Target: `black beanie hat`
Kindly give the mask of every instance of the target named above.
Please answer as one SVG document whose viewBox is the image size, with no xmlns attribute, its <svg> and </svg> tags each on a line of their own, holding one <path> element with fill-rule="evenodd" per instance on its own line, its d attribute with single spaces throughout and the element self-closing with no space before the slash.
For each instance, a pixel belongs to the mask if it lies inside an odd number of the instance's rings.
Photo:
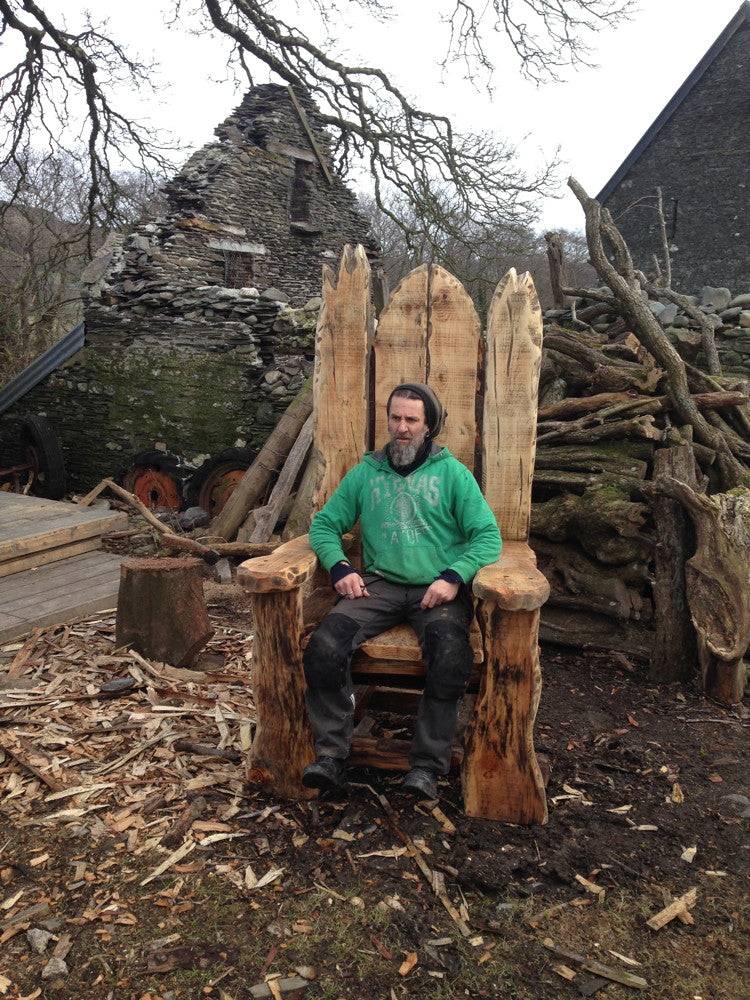
<svg viewBox="0 0 750 1000">
<path fill-rule="evenodd" d="M 429 433 L 432 438 L 437 437 L 444 425 L 447 414 L 438 398 L 431 388 L 426 383 L 403 383 L 396 386 L 389 395 L 386 408 L 389 413 L 391 400 L 396 393 L 403 390 L 412 392 L 422 400 L 425 410 L 425 417 Z"/>
</svg>

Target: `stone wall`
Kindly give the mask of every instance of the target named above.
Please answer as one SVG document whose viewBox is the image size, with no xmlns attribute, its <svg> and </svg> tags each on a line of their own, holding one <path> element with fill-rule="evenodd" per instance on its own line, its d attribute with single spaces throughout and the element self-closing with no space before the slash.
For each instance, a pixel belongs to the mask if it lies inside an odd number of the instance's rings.
<svg viewBox="0 0 750 1000">
<path fill-rule="evenodd" d="M 6 445 L 12 446 L 13 419 L 24 411 L 45 414 L 60 428 L 71 488 L 79 491 L 128 466 L 135 454 L 162 445 L 189 467 L 238 442 L 258 448 L 313 368 L 314 338 L 323 263 L 337 261 L 345 242 L 362 243 L 376 256 L 366 220 L 358 213 L 355 197 L 337 176 L 328 181 L 286 87 L 266 85 L 254 88 L 216 132 L 217 140 L 195 153 L 165 189 L 166 207 L 160 216 L 140 223 L 130 235 L 111 238 L 84 274 L 86 347 L 65 367 L 53 373 L 11 411 L 4 423 Z M 327 159 L 330 143 L 311 100 L 300 98 L 319 153 Z"/>
<path fill-rule="evenodd" d="M 88 335 L 86 347 L 20 401 L 1 421 L 2 456 L 12 456 L 15 420 L 25 412 L 48 416 L 58 427 L 63 443 L 71 490 L 85 491 L 102 478 L 126 469 L 135 455 L 159 446 L 178 456 L 183 469 L 197 468 L 206 457 L 234 445 L 258 448 L 311 372 L 314 353 L 314 331 L 320 300 L 312 299 L 307 308 L 294 309 L 256 294 L 254 298 L 245 295 L 241 305 L 245 315 L 208 327 L 182 318 L 173 322 L 168 331 L 158 325 L 125 332 L 113 328 Z M 225 303 L 225 297 L 217 293 L 216 305 Z"/>
<path fill-rule="evenodd" d="M 743 23 L 606 201 L 627 241 L 639 266 L 650 270 L 652 255 L 661 251 L 654 195 L 655 186 L 662 186 L 670 242 L 677 248 L 673 255 L 673 285 L 681 290 L 691 290 L 704 285 L 726 284 L 735 288 L 750 288 L 750 215 L 747 208 L 750 191 L 750 23 Z"/>
</svg>

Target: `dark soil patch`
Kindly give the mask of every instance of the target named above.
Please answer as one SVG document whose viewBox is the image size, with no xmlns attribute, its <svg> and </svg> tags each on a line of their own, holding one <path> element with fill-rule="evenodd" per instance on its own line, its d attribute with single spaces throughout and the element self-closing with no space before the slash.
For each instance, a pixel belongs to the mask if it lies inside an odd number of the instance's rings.
<svg viewBox="0 0 750 1000">
<path fill-rule="evenodd" d="M 127 853 L 126 837 L 73 837 L 65 830 L 16 829 L 5 819 L 0 830 L 1 902 L 23 889 L 29 905 L 47 903 L 49 913 L 27 921 L 72 937 L 67 977 L 40 978 L 55 941 L 43 956 L 32 954 L 23 931 L 5 941 L 0 969 L 12 983 L 6 996 L 177 1000 L 204 996 L 244 1000 L 267 974 L 295 975 L 295 968 L 316 976 L 298 995 L 310 1000 L 325 998 L 479 997 L 557 1000 L 597 985 L 581 973 L 568 983 L 552 970 L 560 960 L 541 944 L 544 939 L 649 980 L 644 995 L 662 1000 L 745 1000 L 750 976 L 747 953 L 750 912 L 748 885 L 750 821 L 726 795 L 750 796 L 747 765 L 748 711 L 727 712 L 675 687 L 653 688 L 644 676 L 599 654 L 576 655 L 547 649 L 543 654 L 544 688 L 537 728 L 537 747 L 550 761 L 550 823 L 544 828 L 520 828 L 468 819 L 462 813 L 457 778 L 442 784 L 440 805 L 457 829 L 447 834 L 430 811 L 400 795 L 397 779 L 379 772 L 358 772 L 349 799 L 305 804 L 280 803 L 250 791 L 242 830 L 250 835 L 197 851 L 149 885 L 139 884 L 160 860 Z M 401 846 L 367 784 L 384 793 L 399 814 L 399 825 L 423 847 L 428 865 L 444 874 L 449 896 L 459 907 L 465 899 L 469 923 L 482 942 L 466 943 L 408 855 L 377 856 Z M 646 919 L 693 885 L 699 890 L 692 927 L 675 921 L 657 933 L 646 927 Z M 243 872 L 249 865 L 258 878 L 274 867 L 284 874 L 267 887 L 250 891 L 229 881 L 228 872 Z M 636 993 L 612 983 L 602 992 L 615 1000 Z M 580 875 L 605 890 L 599 900 L 575 878 Z M 561 902 L 573 903 L 531 925 L 527 921 Z M 411 951 L 419 960 L 404 976 L 398 970 Z M 628 966 L 609 951 L 635 958 L 641 966 Z M 35 868 L 28 863 L 44 852 L 51 860 Z M 690 846 L 697 848 L 692 862 L 681 857 Z"/>
</svg>

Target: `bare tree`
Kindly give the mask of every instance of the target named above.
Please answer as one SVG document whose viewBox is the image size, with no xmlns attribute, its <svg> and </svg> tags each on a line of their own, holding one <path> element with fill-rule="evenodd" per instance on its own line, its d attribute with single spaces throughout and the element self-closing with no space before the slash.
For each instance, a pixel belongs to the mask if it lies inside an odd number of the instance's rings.
<svg viewBox="0 0 750 1000">
<path fill-rule="evenodd" d="M 108 233 L 107 227 L 90 227 L 88 215 L 86 164 L 68 155 L 37 155 L 26 153 L 0 171 L 0 244 L 0 386 L 69 330 L 82 318 L 79 280 L 82 272 Z M 157 197 L 150 179 L 134 171 L 116 176 L 118 197 L 114 207 L 114 215 L 120 229 L 134 224 Z"/>
<path fill-rule="evenodd" d="M 309 93 L 321 108 L 321 122 L 333 132 L 335 166 L 343 175 L 353 163 L 365 163 L 371 175 L 376 203 L 388 215 L 392 189 L 403 193 L 428 229 L 404 231 L 411 243 L 434 231 L 460 238 L 454 219 L 469 220 L 473 229 L 530 220 L 534 196 L 548 188 L 552 177 L 551 164 L 530 178 L 518 166 L 514 148 L 488 133 L 459 133 L 446 116 L 417 107 L 387 74 L 377 67 L 347 64 L 335 55 L 346 32 L 339 0 L 313 0 L 321 35 L 315 42 L 299 27 L 282 18 L 285 0 L 195 0 L 193 7 L 175 0 L 173 24 L 190 30 L 205 24 L 231 41 L 230 61 L 249 78 L 262 66 L 296 89 Z M 118 79 L 137 87 L 149 82 L 150 67 L 130 55 L 104 28 L 87 21 L 74 30 L 52 19 L 37 0 L 0 0 L 0 36 L 20 42 L 21 57 L 0 68 L 0 166 L 14 161 L 26 145 L 44 135 L 53 151 L 64 144 L 68 119 L 84 121 L 87 130 L 88 212 L 91 223 L 112 217 L 117 200 L 116 164 L 130 162 L 147 171 L 165 166 L 165 150 L 153 133 L 121 111 L 116 99 Z M 486 85 L 491 86 L 492 62 L 488 54 L 498 35 L 506 37 L 517 55 L 522 73 L 534 80 L 556 75 L 562 67 L 587 61 L 587 39 L 599 29 L 617 24 L 630 10 L 633 0 L 437 0 L 431 15 L 444 21 L 447 35 L 444 65 L 459 60 Z M 385 0 L 349 0 L 349 5 L 376 19 L 393 16 Z M 443 210 L 444 201 L 432 197 L 440 187 L 449 191 L 449 213 Z"/>
</svg>

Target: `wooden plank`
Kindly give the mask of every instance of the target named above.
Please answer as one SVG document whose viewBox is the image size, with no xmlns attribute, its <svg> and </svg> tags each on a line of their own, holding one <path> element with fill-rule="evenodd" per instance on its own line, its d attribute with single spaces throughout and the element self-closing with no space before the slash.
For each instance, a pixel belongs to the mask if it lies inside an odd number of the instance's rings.
<svg viewBox="0 0 750 1000">
<path fill-rule="evenodd" d="M 368 415 L 367 397 L 368 375 L 368 353 L 373 321 L 370 300 L 370 266 L 362 246 L 344 248 L 337 277 L 326 265 L 323 269 L 323 303 L 317 327 L 315 365 L 313 387 L 314 413 L 314 452 L 318 478 L 313 490 L 313 509 L 319 510 L 335 490 L 346 472 L 360 461 L 366 451 Z"/>
<path fill-rule="evenodd" d="M 328 184 L 332 186 L 334 182 L 333 177 L 323 154 L 316 140 L 308 121 L 306 114 L 291 85 L 287 85 L 287 89 L 297 114 L 317 159 Z"/>
<path fill-rule="evenodd" d="M 110 593 L 102 593 L 88 598 L 71 605 L 62 605 L 56 610 L 47 612 L 18 624 L 0 627 L 0 644 L 27 634 L 37 627 L 57 624 L 68 623 L 77 619 L 86 617 L 96 612 L 115 608 L 117 597 L 117 584 L 115 584 Z M 5 617 L 1 616 L 0 621 Z"/>
<path fill-rule="evenodd" d="M 483 492 L 498 521 L 504 539 L 527 540 L 529 531 L 531 492 L 535 452 L 538 384 L 542 341 L 542 316 L 533 281 L 528 273 L 519 276 L 512 268 L 497 286 L 490 306 L 488 319 L 482 442 L 482 466 Z"/>
<path fill-rule="evenodd" d="M 17 581 L 24 585 L 21 597 L 4 593 L 0 613 L 0 642 L 5 642 L 43 626 L 70 621 L 98 611 L 116 606 L 119 583 L 119 557 L 107 553 L 91 552 L 45 567 L 16 574 L 12 582 L 15 593 Z M 50 582 L 48 576 L 53 576 L 53 589 L 48 589 Z M 66 563 L 72 564 L 74 572 L 70 573 Z M 77 578 L 71 582 L 71 575 Z"/>
<path fill-rule="evenodd" d="M 409 624 L 401 624 L 367 641 L 360 646 L 360 652 L 372 658 L 385 660 L 414 662 L 422 660 L 422 652 L 415 630 Z M 482 643 L 478 623 L 473 619 L 470 629 L 469 639 L 474 652 L 475 662 L 481 662 L 482 654 Z"/>
<path fill-rule="evenodd" d="M 425 677 L 426 669 L 422 660 L 387 660 L 377 659 L 359 651 L 353 655 L 352 664 L 352 672 L 357 678 L 396 677 Z"/>
<path fill-rule="evenodd" d="M 95 551 L 37 569 L 25 571 L 15 575 L 14 579 L 3 584 L 0 596 L 0 606 L 5 611 L 16 613 L 37 601 L 53 599 L 58 595 L 83 590 L 89 581 L 94 581 L 110 572 L 119 572 L 120 559 L 117 555 Z"/>
<path fill-rule="evenodd" d="M 426 377 L 426 353 L 428 318 L 428 265 L 422 265 L 409 273 L 398 285 L 380 316 L 374 343 L 375 393 L 374 409 L 375 415 L 375 447 L 382 447 L 388 440 L 387 418 L 385 406 L 392 389 L 399 383 L 413 381 L 424 382 Z"/>
<path fill-rule="evenodd" d="M 0 490 L 0 520 L 5 513 L 21 509 L 32 509 L 41 510 L 59 503 L 58 501 L 54 501 Z"/>
<path fill-rule="evenodd" d="M 105 516 L 116 513 L 111 511 L 107 508 L 89 508 L 66 501 L 54 501 L 0 492 L 0 524 L 11 523 L 14 519 L 69 513 L 75 512 L 80 515 L 82 519 L 89 517 Z"/>
<path fill-rule="evenodd" d="M 281 512 L 283 504 L 289 495 L 312 443 L 313 425 L 313 414 L 310 414 L 286 459 L 266 505 L 254 511 L 255 524 L 248 540 L 252 543 L 265 542 L 270 539 Z"/>
<path fill-rule="evenodd" d="M 473 471 L 476 439 L 476 415 L 475 406 L 480 328 L 480 321 L 470 297 L 460 282 L 441 267 L 433 266 L 430 273 L 429 322 L 427 344 L 427 382 L 439 398 L 448 415 L 445 427 L 437 442 L 449 448 L 453 455 Z"/>
<path fill-rule="evenodd" d="M 78 598 L 100 593 L 103 588 L 119 587 L 119 567 L 110 566 L 101 568 L 95 575 L 73 588 L 63 588 L 16 602 L 4 605 L 2 610 L 15 616 L 33 619 L 36 613 L 45 613 L 75 602 Z"/>
<path fill-rule="evenodd" d="M 64 527 L 74 524 L 81 524 L 96 520 L 102 516 L 100 511 L 92 510 L 85 510 L 78 513 L 75 509 L 51 510 L 46 508 L 36 511 L 22 509 L 0 517 L 0 542 L 10 541 L 17 538 L 21 539 L 30 536 L 46 532 L 58 526 Z"/>
<path fill-rule="evenodd" d="M 94 536 L 113 530 L 117 530 L 127 525 L 127 515 L 119 514 L 82 519 L 72 515 L 54 518 L 48 521 L 25 522 L 1 532 L 5 537 L 0 539 L 0 562 Z"/>
<path fill-rule="evenodd" d="M 67 561 L 18 574 L 13 581 L 5 581 L 9 584 L 28 576 L 29 580 L 25 582 L 23 591 L 17 592 L 11 589 L 10 594 L 2 599 L 2 609 L 13 614 L 20 614 L 27 608 L 44 602 L 55 601 L 68 595 L 82 593 L 90 586 L 97 586 L 102 579 L 119 578 L 119 568 L 122 558 L 111 553 L 91 552 L 71 559 Z M 57 576 L 52 580 L 46 579 L 46 574 L 53 568 L 67 569 L 67 564 L 78 560 L 85 560 L 66 576 Z"/>
<path fill-rule="evenodd" d="M 379 739 L 371 737 L 361 737 L 355 736 L 352 741 L 349 763 L 356 766 L 372 766 L 380 769 L 393 770 L 405 772 L 410 769 L 409 759 L 410 741 L 391 739 Z M 463 756 L 462 747 L 454 746 L 452 750 L 451 761 L 451 767 L 460 766 Z"/>
<path fill-rule="evenodd" d="M 12 629 L 19 627 L 25 628 L 27 619 L 12 615 L 0 609 L 0 636 L 4 635 L 7 630 L 13 638 L 17 633 Z"/>
<path fill-rule="evenodd" d="M 97 534 L 94 537 L 44 550 L 14 559 L 0 561 L 0 578 L 11 575 L 33 568 L 37 568 L 90 551 L 101 548 L 101 535 Z"/>
</svg>

